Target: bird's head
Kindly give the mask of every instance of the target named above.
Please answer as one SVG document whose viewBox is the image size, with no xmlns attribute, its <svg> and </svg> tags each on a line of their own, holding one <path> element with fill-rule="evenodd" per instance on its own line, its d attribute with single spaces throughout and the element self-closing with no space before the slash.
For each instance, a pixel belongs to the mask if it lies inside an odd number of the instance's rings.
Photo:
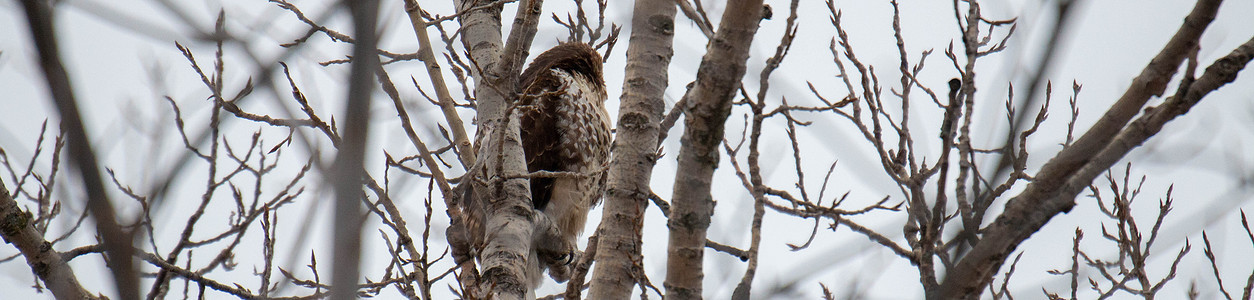
<svg viewBox="0 0 1254 300">
<path fill-rule="evenodd" d="M 602 74 L 603 61 L 599 53 L 590 45 L 580 42 L 569 42 L 560 44 L 538 55 L 522 74 L 520 81 L 524 86 L 535 79 L 539 72 L 554 69 L 561 69 L 573 74 L 578 74 L 584 76 L 604 90 L 605 83 Z"/>
</svg>

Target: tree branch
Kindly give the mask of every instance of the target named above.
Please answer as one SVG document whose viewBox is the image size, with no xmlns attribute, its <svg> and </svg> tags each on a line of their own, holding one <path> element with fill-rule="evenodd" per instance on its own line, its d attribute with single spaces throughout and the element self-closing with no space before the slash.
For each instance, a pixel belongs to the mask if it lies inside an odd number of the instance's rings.
<svg viewBox="0 0 1254 300">
<path fill-rule="evenodd" d="M 29 212 L 22 211 L 5 186 L 0 180 L 0 234 L 6 242 L 14 245 L 21 253 L 34 273 L 41 279 L 57 299 L 99 299 L 81 286 L 74 272 L 63 258 L 61 254 L 51 248 L 52 244 L 43 238 L 39 231 L 34 228 L 34 220 Z"/>
<path fill-rule="evenodd" d="M 421 17 L 422 7 L 414 0 L 405 0 L 407 13 L 419 44 L 418 57 L 423 63 L 433 87 L 435 89 L 440 108 L 453 134 L 454 144 L 463 166 L 468 166 L 474 163 L 475 156 L 463 123 L 456 110 L 456 106 L 449 92 L 447 84 L 444 79 L 442 70 L 432 51 L 432 46 L 426 29 L 428 24 Z"/>
<path fill-rule="evenodd" d="M 98 233 L 103 240 L 108 256 L 106 263 L 113 275 L 118 293 L 122 299 L 139 299 L 139 278 L 132 261 L 133 246 L 131 234 L 120 227 L 117 221 L 117 216 L 105 191 L 96 156 L 91 147 L 77 104 L 69 78 L 59 55 L 56 33 L 53 27 L 51 6 L 49 2 L 34 0 L 21 0 L 29 23 L 32 36 L 39 54 L 39 60 L 54 103 L 62 119 L 62 130 L 66 130 L 72 162 L 80 172 L 87 197 L 87 207 L 94 217 Z"/>
<path fill-rule="evenodd" d="M 1035 180 L 1019 195 L 1009 201 L 1003 214 L 985 229 L 983 238 L 968 254 L 958 262 L 941 285 L 939 297 L 946 299 L 977 299 L 1007 257 L 1020 243 L 1042 227 L 1053 216 L 1069 210 L 1074 204 L 1074 193 L 1065 193 L 1061 187 L 1083 180 L 1085 187 L 1094 177 L 1077 174 L 1083 168 L 1098 167 L 1103 170 L 1110 166 L 1090 165 L 1094 155 L 1112 145 L 1111 141 L 1134 115 L 1140 112 L 1142 107 L 1151 96 L 1160 95 L 1182 61 L 1198 44 L 1198 39 L 1215 16 L 1222 0 L 1200 0 L 1196 5 L 1176 34 L 1134 81 L 1122 97 L 1107 111 L 1105 115 L 1071 146 L 1064 149 L 1052 159 L 1034 176 Z M 1117 155 L 1122 157 L 1126 150 Z"/>
</svg>

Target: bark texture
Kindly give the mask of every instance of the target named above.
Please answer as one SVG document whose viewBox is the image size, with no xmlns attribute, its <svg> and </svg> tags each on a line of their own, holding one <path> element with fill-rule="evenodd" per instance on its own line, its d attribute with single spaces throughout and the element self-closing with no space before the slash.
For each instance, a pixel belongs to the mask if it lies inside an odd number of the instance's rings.
<svg viewBox="0 0 1254 300">
<path fill-rule="evenodd" d="M 494 110 L 499 111 L 503 101 L 503 96 L 496 92 L 492 92 L 491 86 L 481 83 L 486 82 L 483 70 L 490 70 L 495 66 L 501 47 L 501 6 L 493 5 L 471 10 L 489 1 L 473 0 L 455 0 L 455 5 L 462 14 L 458 19 L 462 35 L 460 39 L 472 62 L 476 68 L 468 70 L 476 83 L 475 90 L 477 101 L 477 126 L 475 145 L 470 152 L 477 153 L 482 146 L 482 139 L 491 123 L 488 112 Z M 462 208 L 450 207 L 448 213 L 451 223 L 447 235 L 453 248 L 452 252 L 455 259 L 462 267 L 457 277 L 465 297 L 472 298 L 479 295 L 478 286 L 478 271 L 475 265 L 476 254 L 473 249 L 483 238 L 481 228 L 467 228 L 473 219 L 482 217 L 466 207 L 471 195 L 463 193 L 477 183 L 472 180 L 463 180 L 453 196 L 464 196 L 459 201 Z M 473 179 L 474 173 L 482 169 L 481 156 L 476 155 L 475 161 L 468 162 L 466 178 Z M 486 192 L 486 187 L 478 190 Z"/>
<path fill-rule="evenodd" d="M 588 299 L 628 299 L 636 282 L 633 278 L 635 262 L 641 255 L 643 217 L 650 192 L 650 176 L 657 160 L 658 132 L 665 105 L 663 95 L 668 84 L 668 66 L 673 54 L 674 23 L 676 8 L 672 0 L 638 0 L 635 5 L 632 22 L 632 30 L 627 51 L 627 60 L 613 152 L 614 153 L 609 172 L 609 183 L 596 253 L 597 257 Z"/>
<path fill-rule="evenodd" d="M 714 205 L 710 192 L 712 175 L 719 162 L 718 147 L 724 136 L 724 124 L 730 112 L 733 98 L 744 74 L 749 48 L 756 32 L 763 9 L 761 0 L 735 0 L 729 1 L 716 34 L 710 41 L 698 70 L 695 86 L 686 94 L 688 106 L 682 108 L 685 116 L 685 132 L 681 139 L 682 147 L 679 153 L 677 171 L 672 200 L 673 207 L 668 224 L 670 230 L 668 249 L 667 274 L 664 284 L 667 299 L 700 299 L 702 295 L 703 261 L 706 235 Z"/>
<path fill-rule="evenodd" d="M 1181 63 L 1198 44 L 1198 39 L 1215 16 L 1222 0 L 1200 0 L 1185 19 L 1183 25 L 1161 51 L 1147 66 L 1118 101 L 1081 137 L 1072 145 L 1064 149 L 1043 166 L 1023 192 L 1009 201 L 1003 213 L 991 224 L 983 230 L 984 234 L 980 242 L 952 268 L 941 285 L 937 299 L 977 299 L 1009 255 L 1023 241 L 1038 230 L 1055 215 L 1069 211 L 1075 204 L 1074 199 L 1075 193 L 1066 193 L 1063 187 L 1068 181 L 1087 186 L 1099 172 L 1079 172 L 1083 169 L 1107 169 L 1110 165 L 1101 166 L 1092 159 L 1112 145 L 1111 141 L 1142 108 L 1151 96 L 1161 95 Z"/>
<path fill-rule="evenodd" d="M 486 220 L 484 224 L 486 244 L 479 255 L 479 260 L 482 265 L 482 276 L 478 286 L 472 288 L 487 293 L 485 297 L 508 300 L 525 298 L 530 291 L 525 279 L 525 265 L 531 247 L 535 220 L 541 216 L 532 208 L 528 180 L 523 176 L 504 176 L 526 174 L 527 170 L 520 135 L 518 115 L 512 112 L 518 89 L 517 79 L 535 34 L 543 0 L 520 1 L 511 32 L 504 46 L 501 41 L 501 9 L 497 6 L 467 11 L 458 19 L 462 25 L 462 42 L 479 71 L 471 73 L 476 82 L 475 93 L 478 105 L 477 160 L 470 171 L 469 183 L 474 185 L 474 199 L 465 201 L 481 201 Z M 458 7 L 463 10 L 484 5 L 489 1 L 458 1 Z M 475 214 L 466 210 L 467 215 Z M 553 226 L 545 226 L 546 231 Z"/>
<path fill-rule="evenodd" d="M 81 286 L 70 266 L 63 259 L 60 253 L 52 249 L 52 244 L 43 238 L 39 231 L 33 227 L 34 217 L 28 212 L 22 211 L 2 182 L 0 182 L 0 234 L 6 243 L 12 244 L 19 250 L 34 274 L 38 276 L 57 299 L 99 299 Z"/>
</svg>

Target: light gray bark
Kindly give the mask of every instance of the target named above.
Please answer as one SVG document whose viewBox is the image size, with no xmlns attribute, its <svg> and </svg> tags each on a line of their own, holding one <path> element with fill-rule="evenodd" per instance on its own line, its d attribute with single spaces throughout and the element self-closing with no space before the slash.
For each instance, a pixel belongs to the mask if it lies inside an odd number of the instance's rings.
<svg viewBox="0 0 1254 300">
<path fill-rule="evenodd" d="M 674 21 L 676 10 L 673 0 L 638 0 L 635 5 L 627 54 L 627 60 L 617 127 L 604 210 L 589 299 L 628 299 L 635 283 L 633 277 L 634 259 L 640 256 L 644 213 L 650 193 L 650 176 L 657 159 L 658 132 L 665 105 L 663 95 L 668 84 L 668 66 L 673 54 Z"/>
<path fill-rule="evenodd" d="M 482 138 L 489 127 L 484 118 L 488 115 L 483 112 L 500 106 L 503 101 L 500 95 L 489 91 L 490 87 L 480 83 L 486 81 L 481 70 L 494 66 L 501 47 L 501 6 L 494 5 L 479 9 L 469 10 L 487 1 L 469 0 L 455 0 L 454 4 L 462 15 L 457 19 L 460 23 L 461 41 L 475 67 L 468 70 L 476 83 L 475 90 L 477 99 L 478 127 L 476 134 L 476 146 L 472 148 L 472 152 L 477 152 L 481 145 Z M 466 257 L 472 254 L 470 249 L 454 249 L 453 253 L 457 261 L 463 262 L 461 271 L 458 275 L 459 284 L 469 299 L 479 295 L 478 286 L 478 271 L 475 265 L 475 257 Z M 450 207 L 448 215 L 452 221 L 449 232 L 461 232 L 469 236 L 479 232 L 471 228 L 466 228 L 468 219 L 480 217 L 473 211 L 457 211 L 458 207 Z M 476 162 L 465 162 L 471 165 L 461 184 L 474 185 L 473 178 L 474 166 L 480 165 L 477 160 L 480 156 L 476 155 Z M 472 248 L 477 237 L 467 237 L 461 247 Z M 461 192 L 455 192 L 456 196 L 462 196 Z M 462 199 L 463 202 L 470 199 Z M 456 240 L 450 237 L 450 241 Z"/>
<path fill-rule="evenodd" d="M 518 114 L 511 112 L 511 105 L 517 97 L 517 77 L 530 48 L 541 12 L 542 0 L 520 1 L 507 43 L 501 47 L 500 7 L 494 7 L 466 12 L 460 19 L 463 29 L 462 41 L 480 72 L 472 72 L 476 83 L 475 91 L 478 105 L 477 160 L 474 165 L 480 167 L 473 170 L 466 183 L 474 184 L 476 201 L 481 201 L 486 218 L 484 228 L 489 234 L 485 238 L 486 245 L 479 256 L 482 267 L 482 276 L 478 288 L 493 299 L 524 299 L 530 288 L 526 281 L 525 264 L 531 248 L 535 219 L 542 217 L 532 208 L 528 181 L 524 176 L 505 179 L 503 175 L 527 174 L 519 132 Z M 457 1 L 458 7 L 464 9 L 483 5 L 482 1 Z"/>
</svg>

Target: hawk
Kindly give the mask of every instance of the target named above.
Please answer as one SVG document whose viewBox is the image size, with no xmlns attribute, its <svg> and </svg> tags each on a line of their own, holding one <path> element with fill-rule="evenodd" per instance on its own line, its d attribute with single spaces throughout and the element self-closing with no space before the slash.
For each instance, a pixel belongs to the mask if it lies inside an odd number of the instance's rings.
<svg viewBox="0 0 1254 300">
<path fill-rule="evenodd" d="M 520 118 L 520 135 L 528 171 L 570 172 L 579 176 L 543 177 L 530 178 L 530 187 L 533 207 L 543 213 L 556 229 L 558 237 L 535 239 L 527 261 L 526 276 L 532 290 L 538 286 L 546 269 L 555 280 L 562 282 L 568 279 L 572 252 L 554 252 L 574 245 L 586 222 L 588 210 L 598 203 L 605 190 L 606 174 L 604 166 L 609 158 L 612 139 L 610 119 L 604 105 L 607 96 L 602 75 L 602 59 L 594 48 L 584 43 L 563 43 L 538 55 L 520 76 L 518 85 L 521 92 L 517 107 Z M 446 233 L 458 263 L 471 258 L 485 245 L 483 205 L 470 184 L 463 182 L 453 194 L 461 197 L 460 204 L 466 213 L 460 218 L 455 218 Z"/>
<path fill-rule="evenodd" d="M 530 178 L 533 207 L 547 215 L 557 228 L 562 239 L 570 245 L 576 245 L 576 240 L 584 227 L 589 209 L 598 203 L 605 190 L 606 174 L 604 166 L 609 159 L 612 140 L 610 119 L 603 103 L 607 98 L 602 72 L 602 59 L 593 47 L 584 43 L 573 42 L 560 44 L 538 55 L 520 76 L 519 86 L 522 93 L 520 100 L 521 139 L 529 172 L 543 171 L 574 172 L 582 176 L 553 178 Z M 550 276 L 561 282 L 567 279 L 566 264 L 550 265 Z M 533 259 L 530 263 L 535 276 L 528 274 L 533 285 L 538 285 L 544 267 Z"/>
</svg>

